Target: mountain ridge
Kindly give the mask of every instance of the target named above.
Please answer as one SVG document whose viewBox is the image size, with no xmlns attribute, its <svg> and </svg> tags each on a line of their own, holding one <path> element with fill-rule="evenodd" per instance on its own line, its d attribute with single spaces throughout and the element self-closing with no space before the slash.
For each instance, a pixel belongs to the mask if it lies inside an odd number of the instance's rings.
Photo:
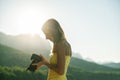
<svg viewBox="0 0 120 80">
<path fill-rule="evenodd" d="M 7 55 L 10 52 L 12 56 L 12 53 L 14 53 L 15 56 L 16 55 L 15 53 L 23 53 L 28 57 L 26 57 L 28 61 L 28 62 L 25 63 L 28 64 L 30 60 L 27 58 L 31 56 L 29 55 L 32 54 L 34 52 L 39 53 L 43 52 L 43 56 L 44 55 L 48 58 L 49 58 L 50 48 L 51 50 L 50 44 L 45 40 L 44 42 L 44 39 L 40 39 L 38 35 L 34 36 L 28 35 L 30 36 L 26 35 L 21 35 L 13 36 L 2 34 L 2 38 L 1 36 L 1 32 L 0 35 L 0 49 L 2 49 L 4 46 L 4 49 L 3 50 L 0 50 L 1 52 L 0 51 L 1 55 L 3 53 Z M 70 66 L 74 66 L 79 68 L 80 69 L 91 71 L 102 71 L 100 70 L 105 71 L 118 71 L 116 70 L 120 71 L 119 69 L 112 68 L 102 65 L 100 65 L 96 63 L 87 61 L 79 58 L 80 59 L 73 57 L 71 59 Z M 43 42 L 42 43 L 39 41 L 43 40 Z M 14 56 L 14 57 L 16 60 L 17 58 Z M 33 49 L 34 49 L 34 51 L 30 50 Z M 1 57 L 5 57 L 7 56 L 3 56 Z M 5 58 L 3 58 L 4 60 L 5 62 Z M 29 38 L 30 40 L 27 39 Z M 15 41 L 18 40 L 20 41 Z M 28 56 L 26 55 L 29 54 Z M 23 63 L 25 62 L 20 62 Z M 24 59 L 24 56 L 23 57 Z"/>
</svg>

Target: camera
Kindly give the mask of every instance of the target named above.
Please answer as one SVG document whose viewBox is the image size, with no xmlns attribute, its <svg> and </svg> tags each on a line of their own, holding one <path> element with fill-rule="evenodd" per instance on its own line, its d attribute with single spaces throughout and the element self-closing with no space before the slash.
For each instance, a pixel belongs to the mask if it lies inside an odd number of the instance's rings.
<svg viewBox="0 0 120 80">
<path fill-rule="evenodd" d="M 37 68 L 37 66 L 36 65 L 32 65 L 33 63 L 37 63 L 41 61 L 42 61 L 42 57 L 34 53 L 33 53 L 31 57 L 32 62 L 31 63 L 27 69 L 28 70 L 32 72 L 34 72 Z"/>
</svg>

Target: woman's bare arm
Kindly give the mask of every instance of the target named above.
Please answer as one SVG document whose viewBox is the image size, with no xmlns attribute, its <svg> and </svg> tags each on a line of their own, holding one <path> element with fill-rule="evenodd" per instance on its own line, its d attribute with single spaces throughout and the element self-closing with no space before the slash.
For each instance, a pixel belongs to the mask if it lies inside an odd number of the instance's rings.
<svg viewBox="0 0 120 80">
<path fill-rule="evenodd" d="M 61 75 L 64 74 L 65 64 L 65 50 L 63 46 L 63 44 L 58 44 L 58 50 L 56 54 L 57 54 L 57 64 L 55 65 L 50 64 L 48 60 L 45 60 L 43 64 L 47 66 L 49 68 L 53 70 L 59 74 Z"/>
<path fill-rule="evenodd" d="M 41 62 L 33 64 L 33 65 L 37 65 L 37 69 L 38 68 L 43 65 L 45 65 L 49 68 L 53 70 L 59 74 L 61 75 L 64 74 L 65 66 L 65 49 L 63 45 L 64 44 L 58 44 L 57 48 L 58 46 L 57 54 L 56 52 L 57 56 L 57 64 L 56 65 L 50 64 L 50 62 L 45 58 L 41 55 L 43 59 L 42 60 Z"/>
</svg>

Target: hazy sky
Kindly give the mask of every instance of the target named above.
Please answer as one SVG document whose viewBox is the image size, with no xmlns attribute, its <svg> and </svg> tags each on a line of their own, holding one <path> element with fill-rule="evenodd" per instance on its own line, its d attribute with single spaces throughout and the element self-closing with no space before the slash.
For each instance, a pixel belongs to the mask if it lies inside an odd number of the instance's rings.
<svg viewBox="0 0 120 80">
<path fill-rule="evenodd" d="M 35 33 L 39 33 L 42 37 L 42 33 L 41 28 L 43 24 L 47 19 L 51 18 L 55 18 L 61 25 L 64 30 L 65 33 L 68 40 L 72 46 L 72 50 L 75 52 L 79 53 L 85 58 L 90 58 L 96 61 L 105 62 L 111 61 L 120 62 L 120 0 L 0 0 L 0 31 L 5 33 L 14 35 L 22 33 L 30 33 L 34 34 Z"/>
</svg>

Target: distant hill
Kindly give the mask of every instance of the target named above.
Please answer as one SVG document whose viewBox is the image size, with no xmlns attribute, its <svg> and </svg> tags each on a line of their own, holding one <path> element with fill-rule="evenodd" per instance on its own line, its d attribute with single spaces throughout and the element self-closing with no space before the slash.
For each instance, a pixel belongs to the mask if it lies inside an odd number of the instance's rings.
<svg viewBox="0 0 120 80">
<path fill-rule="evenodd" d="M 87 71 L 116 71 L 120 72 L 120 69 L 117 69 L 109 67 L 102 65 L 96 64 L 98 63 L 91 62 L 81 59 L 80 59 L 73 57 L 71 60 L 70 66 L 71 65 L 73 67 L 79 68 L 79 69 Z"/>
<path fill-rule="evenodd" d="M 111 62 L 109 63 L 104 63 L 103 65 L 108 67 L 120 69 L 120 63 L 117 63 Z"/>
<path fill-rule="evenodd" d="M 0 33 L 0 43 L 7 46 L 14 48 L 18 50 L 20 50 L 24 52 L 28 52 L 31 53 L 35 52 L 40 53 L 45 53 L 49 52 L 51 48 L 50 43 L 46 40 L 42 38 L 38 35 L 36 34 L 37 35 L 23 34 L 15 36 L 7 35 L 1 32 Z"/>
<path fill-rule="evenodd" d="M 4 33 L 0 32 L 0 44 L 2 44 L 13 48 L 24 52 L 26 53 L 30 53 L 30 54 L 34 52 L 48 54 L 50 53 L 51 47 L 50 42 L 49 44 L 48 40 L 42 38 L 38 35 L 37 34 L 35 35 L 26 34 L 22 34 L 14 36 L 12 35 L 8 35 Z M 82 57 L 79 53 L 73 52 L 72 56 L 75 57 L 82 59 Z"/>
<path fill-rule="evenodd" d="M 82 55 L 79 53 L 73 52 L 72 56 L 78 58 L 83 59 Z"/>
</svg>

